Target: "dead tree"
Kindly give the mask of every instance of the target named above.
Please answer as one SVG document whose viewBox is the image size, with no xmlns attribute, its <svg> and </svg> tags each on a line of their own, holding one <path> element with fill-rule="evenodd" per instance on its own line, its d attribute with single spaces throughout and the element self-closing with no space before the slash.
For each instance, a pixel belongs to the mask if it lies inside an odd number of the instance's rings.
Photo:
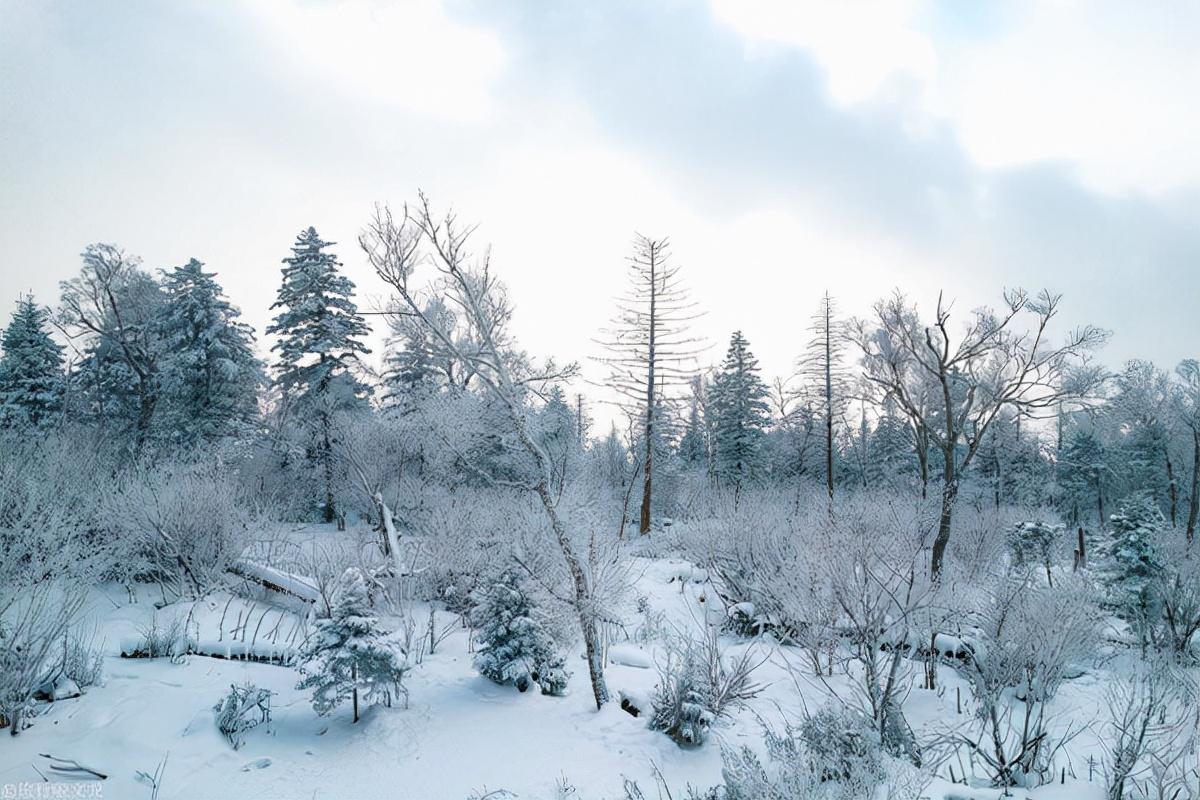
<svg viewBox="0 0 1200 800">
<path fill-rule="evenodd" d="M 629 288 L 617 302 L 618 309 L 612 325 L 598 342 L 607 354 L 597 359 L 608 366 L 610 373 L 608 385 L 617 392 L 619 404 L 626 412 L 641 418 L 642 449 L 642 498 L 638 531 L 644 535 L 650 531 L 654 468 L 653 460 L 654 440 L 662 421 L 657 418 L 664 392 L 687 383 L 694 372 L 695 357 L 703 350 L 700 340 L 689 336 L 688 326 L 699 314 L 679 276 L 679 267 L 670 263 L 669 240 L 653 239 L 638 234 L 634 239 L 633 254 L 629 258 Z"/>
<path fill-rule="evenodd" d="M 824 439 L 824 462 L 826 489 L 831 500 L 834 494 L 834 420 L 846 402 L 848 381 L 844 366 L 845 324 L 836 317 L 836 305 L 827 291 L 822 298 L 810 328 L 812 336 L 805 353 L 800 360 L 800 373 L 804 380 L 804 392 L 810 399 L 810 406 L 821 414 Z"/>
<path fill-rule="evenodd" d="M 538 498 L 569 573 L 573 590 L 572 603 L 580 624 L 595 703 L 598 709 L 608 701 L 592 586 L 551 493 L 551 459 L 529 430 L 526 390 L 573 375 L 573 368 L 558 370 L 551 364 L 538 371 L 512 357 L 507 328 L 512 312 L 502 286 L 491 273 L 489 254 L 473 260 L 467 246 L 474 228 L 461 226 L 452 212 L 440 217 L 435 215 L 426 196 L 421 194 L 415 208 L 406 207 L 398 221 L 387 207 L 381 205 L 359 241 L 377 275 L 395 290 L 398 301 L 396 313 L 410 316 L 430 332 L 436 347 L 473 369 L 478 383 L 499 402 L 511 427 L 512 434 L 533 465 L 529 482 L 492 481 L 535 493 Z M 426 291 L 442 298 L 457 311 L 468 332 L 469 348 L 426 313 L 420 292 L 409 283 L 418 264 L 429 262 L 439 275 Z"/>
<path fill-rule="evenodd" d="M 850 335 L 862 352 L 865 377 L 884 395 L 891 397 L 908 418 L 919 438 L 924 437 L 943 454 L 942 496 L 938 530 L 932 546 L 932 573 L 939 576 L 950 536 L 953 512 L 963 472 L 969 467 L 992 424 L 1006 408 L 1028 419 L 1058 408 L 1062 402 L 1090 402 L 1105 379 L 1102 371 L 1087 365 L 1085 354 L 1105 341 L 1108 333 L 1091 325 L 1073 330 L 1062 345 L 1052 347 L 1047 340 L 1049 323 L 1058 313 L 1061 296 L 1044 291 L 1033 297 L 1021 289 L 1005 291 L 1004 306 L 1000 314 L 987 307 L 973 311 L 961 336 L 950 331 L 951 308 L 939 294 L 934 323 L 922 324 L 914 306 L 900 293 L 876 303 L 871 321 L 855 320 Z M 935 386 L 933 402 L 925 403 L 930 382 Z M 1027 329 L 1020 328 L 1023 319 L 1031 319 Z"/>
</svg>

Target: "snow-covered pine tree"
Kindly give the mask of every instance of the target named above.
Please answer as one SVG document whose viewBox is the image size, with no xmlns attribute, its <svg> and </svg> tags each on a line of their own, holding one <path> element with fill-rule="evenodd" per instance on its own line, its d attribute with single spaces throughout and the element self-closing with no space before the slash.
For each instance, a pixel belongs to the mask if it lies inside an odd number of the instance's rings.
<svg viewBox="0 0 1200 800">
<path fill-rule="evenodd" d="M 398 314 L 388 319 L 391 330 L 382 381 L 384 386 L 382 399 L 385 407 L 407 413 L 419 406 L 422 400 L 436 391 L 440 383 L 434 357 L 434 345 L 427 330 L 410 317 Z M 436 314 L 440 311 L 431 304 L 426 305 L 426 313 Z"/>
<path fill-rule="evenodd" d="M 568 676 L 564 658 L 557 652 L 553 639 L 536 617 L 537 609 L 516 572 L 507 570 L 485 588 L 477 592 L 470 617 L 479 646 L 474 661 L 476 669 L 485 677 L 499 684 L 513 684 L 523 693 L 535 682 L 544 694 L 559 696 L 565 693 Z"/>
<path fill-rule="evenodd" d="M 1140 626 L 1152 623 L 1157 615 L 1157 602 L 1152 587 L 1153 581 L 1163 570 L 1157 543 L 1165 527 L 1165 518 L 1149 493 L 1138 493 L 1125 499 L 1110 519 L 1111 529 L 1106 542 L 1102 572 L 1110 593 L 1110 602 L 1121 616 Z"/>
<path fill-rule="evenodd" d="M 271 349 L 278 353 L 275 382 L 314 438 L 310 453 L 321 472 L 324 486 L 323 517 L 326 522 L 335 520 L 333 445 L 333 418 L 338 412 L 365 408 L 370 389 L 353 374 L 359 355 L 371 352 L 360 340 L 370 332 L 352 299 L 355 284 L 337 270 L 340 264 L 334 255 L 323 250 L 334 243 L 321 240 L 314 228 L 310 227 L 299 235 L 292 249 L 293 256 L 283 259 L 282 282 L 273 309 L 282 309 L 266 332 L 280 336 Z"/>
<path fill-rule="evenodd" d="M 390 706 L 392 700 L 407 694 L 402 681 L 409 668 L 404 651 L 399 645 L 394 634 L 388 634 L 380 629 L 377 617 L 370 610 L 366 579 L 360 570 L 351 567 L 342 575 L 333 596 L 331 616 L 318 621 L 316 631 L 303 653 L 305 664 L 301 671 L 305 676 L 296 687 L 301 690 L 313 689 L 312 707 L 320 715 L 326 715 L 347 699 L 353 699 L 353 721 L 358 722 L 360 693 L 363 701 L 369 704 L 382 702 Z"/>
<path fill-rule="evenodd" d="M 723 365 L 714 378 L 710 395 L 710 406 L 714 414 L 713 435 L 713 447 L 715 459 L 715 471 L 718 477 L 739 486 L 759 472 L 759 449 L 769 422 L 768 388 L 760 377 L 757 359 L 750 352 L 748 342 L 739 330 L 733 334 Z"/>
<path fill-rule="evenodd" d="M 680 462 L 688 469 L 707 469 L 709 460 L 708 436 L 703 417 L 706 387 L 702 376 L 697 375 L 692 377 L 691 386 L 692 393 L 688 416 L 684 426 L 684 432 L 679 442 L 678 451 Z"/>
<path fill-rule="evenodd" d="M 875 488 L 905 486 L 913 482 L 918 472 L 916 455 L 911 431 L 905 419 L 897 413 L 894 399 L 886 397 L 882 404 L 882 410 L 870 437 L 870 460 L 867 465 L 868 484 Z"/>
<path fill-rule="evenodd" d="M 163 352 L 159 367 L 159 406 L 155 421 L 163 438 L 184 446 L 248 433 L 258 414 L 257 393 L 263 379 L 262 368 L 253 351 L 254 339 L 251 327 L 238 321 L 240 311 L 228 302 L 212 273 L 204 272 L 202 263 L 192 258 L 188 263 L 164 272 L 161 283 L 168 298 L 156 325 Z"/>
<path fill-rule="evenodd" d="M 0 340 L 0 426 L 46 426 L 56 418 L 61 408 L 64 379 L 62 365 L 62 347 L 54 341 L 49 332 L 49 312 L 37 306 L 31 294 L 18 300 L 16 309 Z"/>
</svg>

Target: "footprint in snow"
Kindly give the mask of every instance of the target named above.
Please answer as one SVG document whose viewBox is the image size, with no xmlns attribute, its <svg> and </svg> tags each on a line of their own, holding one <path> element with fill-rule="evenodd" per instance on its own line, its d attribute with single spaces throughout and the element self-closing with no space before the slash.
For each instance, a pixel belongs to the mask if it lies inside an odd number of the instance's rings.
<svg viewBox="0 0 1200 800">
<path fill-rule="evenodd" d="M 254 769 L 263 769 L 269 767 L 273 761 L 268 757 L 263 757 L 246 763 L 241 767 L 241 771 L 248 772 Z"/>
</svg>

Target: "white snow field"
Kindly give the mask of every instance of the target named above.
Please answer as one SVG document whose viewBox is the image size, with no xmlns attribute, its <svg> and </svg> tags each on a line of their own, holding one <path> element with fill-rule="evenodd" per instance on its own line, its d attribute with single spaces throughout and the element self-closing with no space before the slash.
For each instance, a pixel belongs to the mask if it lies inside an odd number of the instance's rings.
<svg viewBox="0 0 1200 800">
<path fill-rule="evenodd" d="M 779 726 L 821 706 L 835 693 L 849 701 L 855 696 L 845 677 L 814 678 L 802 650 L 759 639 L 722 638 L 731 659 L 751 647 L 763 663 L 754 676 L 766 689 L 701 747 L 682 748 L 621 708 L 621 697 L 644 705 L 657 681 L 664 632 L 702 625 L 715 614 L 710 584 L 692 581 L 678 559 L 637 558 L 636 592 L 646 598 L 640 617 L 610 641 L 606 672 L 615 701 L 596 712 L 580 652 L 567 659 L 572 673 L 565 698 L 493 684 L 474 671 L 467 632 L 461 625 L 407 674 L 408 707 L 370 706 L 355 725 L 347 703 L 325 718 L 315 715 L 307 693 L 295 689 L 299 674 L 294 666 L 216 657 L 247 654 L 287 661 L 307 623 L 286 607 L 221 595 L 156 610 L 148 588 L 131 604 L 123 587 L 109 586 L 94 590 L 87 611 L 105 642 L 104 679 L 80 697 L 46 704 L 30 729 L 0 739 L 0 784 L 8 797 L 44 789 L 43 775 L 55 781 L 88 779 L 103 798 L 148 798 L 155 791 L 146 778 L 163 765 L 157 798 L 392 798 L 399 800 L 490 798 L 625 798 L 625 779 L 637 782 L 647 798 L 658 796 L 658 775 L 676 799 L 686 795 L 686 786 L 705 788 L 720 782 L 722 746 L 762 748 L 762 723 Z M 1107 671 L 1088 671 L 1068 681 L 1051 705 L 1057 717 L 1084 729 L 1056 759 L 1066 781 L 1032 790 L 1013 789 L 1014 796 L 1045 800 L 1103 798 L 1104 785 L 1099 766 L 1099 720 Z M 923 740 L 965 719 L 955 710 L 962 697 L 963 715 L 970 713 L 967 688 L 950 666 L 941 666 L 938 692 L 913 688 L 904 705 L 911 724 Z M 249 732 L 238 751 L 215 728 L 213 706 L 232 685 L 248 682 L 274 691 L 272 722 Z M 173 658 L 121 658 L 152 624 L 165 629 L 173 618 L 184 619 L 186 654 Z M 948 781 L 973 772 L 959 758 L 941 766 L 921 796 L 932 798 L 999 798 L 977 770 L 971 787 Z M 51 771 L 45 754 L 73 760 L 108 776 L 104 781 Z M 452 623 L 455 615 L 439 611 L 439 623 Z"/>
</svg>

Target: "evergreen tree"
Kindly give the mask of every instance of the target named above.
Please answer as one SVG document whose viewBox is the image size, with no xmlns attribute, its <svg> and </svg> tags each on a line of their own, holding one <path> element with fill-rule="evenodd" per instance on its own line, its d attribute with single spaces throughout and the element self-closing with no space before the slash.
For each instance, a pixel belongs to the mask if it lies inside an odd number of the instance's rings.
<svg viewBox="0 0 1200 800">
<path fill-rule="evenodd" d="M 738 330 L 733 334 L 723 365 L 714 378 L 710 398 L 714 416 L 713 435 L 715 470 L 718 477 L 729 480 L 738 485 L 758 472 L 760 446 L 769 423 L 768 389 L 760 377 L 757 359 L 749 352 L 748 342 Z"/>
<path fill-rule="evenodd" d="M 360 693 L 367 704 L 382 702 L 390 706 L 393 699 L 404 695 L 403 678 L 409 668 L 403 651 L 392 635 L 385 634 L 379 627 L 377 619 L 369 608 L 367 584 L 361 571 L 352 567 L 344 573 L 334 594 L 331 616 L 318 621 L 315 634 L 303 654 L 307 663 L 302 670 L 305 677 L 296 685 L 299 690 L 313 689 L 312 707 L 320 715 L 326 715 L 347 699 L 352 699 L 354 722 L 358 722 Z"/>
<path fill-rule="evenodd" d="M 156 328 L 163 352 L 160 362 L 158 426 L 165 437 L 184 446 L 248 432 L 257 416 L 257 392 L 262 380 L 261 366 L 253 352 L 253 334 L 250 327 L 237 321 L 241 312 L 228 302 L 212 274 L 204 272 L 202 263 L 192 258 L 187 264 L 164 273 L 162 283 L 167 299 Z"/>
<path fill-rule="evenodd" d="M 310 227 L 299 235 L 292 249 L 292 256 L 283 260 L 282 283 L 272 309 L 282 309 L 266 332 L 280 336 L 272 350 L 278 352 L 275 383 L 303 420 L 313 436 L 310 456 L 320 469 L 324 486 L 323 517 L 326 522 L 335 520 L 333 444 L 333 419 L 338 412 L 365 408 L 369 388 L 353 375 L 360 354 L 371 352 L 360 340 L 370 332 L 352 299 L 355 284 L 337 271 L 340 264 L 332 253 L 323 250 L 333 243 L 321 240 L 314 228 Z"/>
<path fill-rule="evenodd" d="M 545 694 L 560 696 L 565 693 L 568 676 L 563 657 L 557 652 L 553 640 L 536 616 L 536 609 L 517 574 L 510 569 L 475 596 L 476 604 L 471 613 L 471 624 L 477 629 L 476 640 L 480 646 L 474 658 L 475 667 L 482 675 L 499 684 L 513 684 L 523 693 L 535 682 Z"/>
<path fill-rule="evenodd" d="M 1058 463 L 1060 499 L 1063 513 L 1075 524 L 1084 524 L 1084 520 L 1091 518 L 1091 511 L 1095 508 L 1098 527 L 1103 527 L 1105 520 L 1105 500 L 1108 495 L 1112 471 L 1109 466 L 1109 453 L 1091 419 L 1080 423 L 1072 421 L 1070 429 L 1066 432 Z"/>
<path fill-rule="evenodd" d="M 1164 570 L 1158 551 L 1157 542 L 1165 526 L 1165 519 L 1149 493 L 1139 493 L 1124 500 L 1111 518 L 1111 530 L 1106 543 L 1102 572 L 1110 591 L 1110 599 L 1119 614 L 1143 628 L 1157 617 L 1157 602 L 1152 589 L 1153 580 Z"/>
<path fill-rule="evenodd" d="M 552 485 L 557 492 L 561 493 L 569 476 L 577 466 L 582 456 L 577 434 L 575 413 L 568 404 L 561 388 L 555 385 L 548 392 L 546 401 L 536 417 L 537 440 L 546 453 L 550 463 Z"/>
<path fill-rule="evenodd" d="M 397 315 L 389 318 L 391 332 L 382 380 L 384 387 L 383 402 L 385 407 L 397 409 L 402 413 L 409 413 L 437 390 L 441 382 L 434 354 L 434 344 L 427 329 L 409 316 Z M 444 318 L 438 305 L 432 302 L 426 305 L 426 313 L 436 318 Z"/>
<path fill-rule="evenodd" d="M 62 367 L 62 347 L 53 340 L 49 331 L 49 313 L 35 304 L 32 295 L 18 300 L 16 309 L 0 340 L 0 426 L 46 426 L 54 420 L 61 409 L 64 379 Z"/>
<path fill-rule="evenodd" d="M 689 412 L 678 448 L 679 459 L 686 468 L 708 467 L 709 457 L 708 438 L 702 410 L 704 402 L 705 388 L 702 376 L 694 376 L 691 383 L 692 389 Z"/>
<path fill-rule="evenodd" d="M 60 317 L 70 338 L 81 341 L 84 357 L 72 377 L 71 396 L 80 400 L 82 415 L 89 417 L 102 429 L 117 428 L 117 433 L 130 436 L 133 450 L 141 449 L 153 430 L 158 398 L 158 371 L 162 348 L 154 324 L 161 315 L 166 296 L 152 276 L 140 268 L 140 261 L 114 245 L 90 244 L 82 254 L 83 265 L 79 275 L 62 283 Z"/>
<path fill-rule="evenodd" d="M 882 410 L 870 438 L 871 459 L 868 465 L 868 483 L 874 486 L 907 486 L 917 474 L 917 461 L 910 428 L 906 422 L 897 412 L 893 398 L 884 398 Z"/>
</svg>

